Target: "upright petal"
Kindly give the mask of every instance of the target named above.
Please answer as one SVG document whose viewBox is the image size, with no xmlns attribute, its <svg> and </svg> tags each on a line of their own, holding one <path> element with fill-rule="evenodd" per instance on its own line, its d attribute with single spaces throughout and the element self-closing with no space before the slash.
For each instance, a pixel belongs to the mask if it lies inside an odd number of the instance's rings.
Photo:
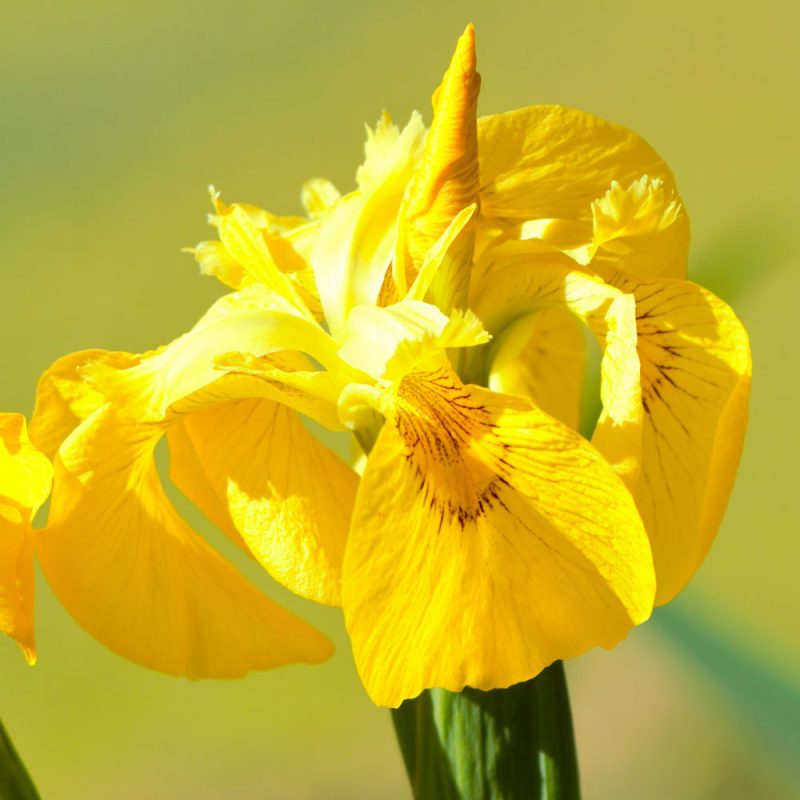
<svg viewBox="0 0 800 800">
<path fill-rule="evenodd" d="M 365 161 L 357 174 L 359 189 L 343 197 L 329 208 L 322 221 L 311 259 L 321 302 L 331 334 L 338 339 L 343 335 L 348 314 L 355 305 L 377 303 L 396 247 L 398 231 L 398 216 L 405 190 L 420 156 L 425 138 L 425 128 L 419 115 L 415 113 L 401 132 L 384 113 L 374 131 L 368 129 Z"/>
<path fill-rule="evenodd" d="M 675 190 L 675 182 L 667 165 L 644 140 L 624 127 L 607 122 L 591 114 L 559 106 L 536 105 L 514 111 L 482 118 L 478 122 L 481 186 L 481 212 L 487 224 L 505 227 L 517 225 L 531 219 L 591 219 L 591 202 L 604 194 L 615 180 L 626 187 L 644 175 L 661 180 L 668 191 Z"/>
<path fill-rule="evenodd" d="M 160 425 L 136 423 L 119 417 L 109 404 L 98 409 L 70 435 L 61 447 L 56 463 L 56 478 L 49 527 L 39 536 L 38 553 L 45 575 L 64 606 L 86 630 L 117 653 L 140 664 L 166 673 L 191 677 L 238 677 L 254 669 L 263 669 L 293 662 L 317 662 L 329 656 L 332 648 L 326 638 L 266 598 L 185 525 L 164 495 L 151 453 L 163 430 Z"/>
<path fill-rule="evenodd" d="M 33 612 L 34 608 L 34 536 L 31 526 L 32 519 L 49 494 L 52 472 L 50 461 L 32 445 L 28 436 L 24 417 L 18 414 L 0 414 L 0 631 L 12 637 L 19 643 L 28 662 L 32 664 L 36 661 Z"/>
<path fill-rule="evenodd" d="M 606 461 L 577 434 L 523 400 L 460 384 L 452 373 L 409 374 L 399 385 L 394 414 L 388 419 L 369 458 L 358 496 L 345 559 L 343 603 L 357 666 L 369 694 L 376 703 L 394 707 L 432 686 L 459 692 L 465 685 L 488 690 L 530 679 L 554 660 L 574 656 L 596 645 L 611 646 L 650 614 L 655 587 L 650 548 L 632 498 Z"/>
<path fill-rule="evenodd" d="M 751 355 L 746 331 L 729 307 L 709 292 L 687 281 L 635 278 L 616 271 L 607 275 L 614 284 L 635 296 L 644 424 L 640 455 L 641 475 L 632 487 L 652 545 L 658 581 L 658 603 L 668 602 L 683 588 L 706 555 L 720 523 L 733 484 L 745 433 L 751 372 Z"/>
<path fill-rule="evenodd" d="M 465 208 L 477 203 L 479 187 L 477 120 L 477 105 L 481 79 L 476 69 L 475 36 L 473 26 L 469 25 L 459 40 L 449 68 L 433 98 L 434 116 L 422 159 L 409 186 L 403 209 L 404 243 L 411 260 L 410 266 L 405 264 L 405 252 L 396 263 L 395 278 L 402 296 L 407 285 L 411 283 L 429 251 L 446 230 L 455 216 Z M 472 242 L 466 238 L 458 258 L 438 274 L 434 289 L 438 295 L 434 300 L 446 311 L 465 305 L 468 291 L 469 268 L 472 256 Z M 410 276 L 402 271 L 410 268 Z"/>
</svg>

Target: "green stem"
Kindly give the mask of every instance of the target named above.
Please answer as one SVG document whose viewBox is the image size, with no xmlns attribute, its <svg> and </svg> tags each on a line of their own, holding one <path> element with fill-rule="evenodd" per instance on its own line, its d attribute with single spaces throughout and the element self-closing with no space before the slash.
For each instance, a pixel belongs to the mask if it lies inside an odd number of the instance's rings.
<svg viewBox="0 0 800 800">
<path fill-rule="evenodd" d="M 40 800 L 36 789 L 3 726 L 0 721 L 0 799 L 5 800 Z"/>
<path fill-rule="evenodd" d="M 392 712 L 395 728 L 416 800 L 580 800 L 579 779 L 571 715 L 563 664 L 556 662 L 534 679 L 508 688 L 484 692 L 469 688 L 458 694 L 438 689 L 429 690 Z"/>
</svg>

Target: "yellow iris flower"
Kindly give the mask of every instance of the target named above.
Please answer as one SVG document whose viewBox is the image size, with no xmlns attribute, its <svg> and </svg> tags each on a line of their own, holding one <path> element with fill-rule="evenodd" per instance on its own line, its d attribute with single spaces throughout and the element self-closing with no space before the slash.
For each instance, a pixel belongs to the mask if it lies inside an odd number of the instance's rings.
<svg viewBox="0 0 800 800">
<path fill-rule="evenodd" d="M 530 679 L 550 663 L 597 646 L 611 647 L 681 589 L 705 556 L 723 513 L 743 442 L 750 372 L 748 336 L 728 306 L 686 278 L 688 221 L 669 169 L 653 150 L 634 133 L 580 111 L 540 105 L 477 119 L 479 84 L 472 26 L 465 31 L 434 99 L 430 130 L 416 113 L 401 131 L 384 115 L 369 135 L 355 191 L 343 196 L 321 178 L 304 185 L 305 217 L 282 217 L 213 196 L 218 237 L 193 249 L 202 269 L 232 287 L 188 333 L 157 351 L 141 355 L 88 351 L 61 358 L 42 378 L 30 438 L 54 463 L 54 490 L 48 527 L 37 535 L 38 556 L 52 588 L 79 624 L 118 653 L 151 668 L 192 677 L 229 677 L 294 661 L 318 662 L 332 652 L 327 639 L 261 595 L 184 524 L 165 496 L 153 460 L 155 444 L 168 437 L 172 481 L 279 582 L 304 597 L 343 608 L 359 673 L 374 702 L 392 707 L 430 687 L 492 689 Z M 576 432 L 585 364 L 583 325 L 600 343 L 602 412 L 590 443 Z M 362 476 L 310 434 L 300 414 L 332 430 L 352 430 L 367 456 Z M 21 542 L 39 494 L 20 502 L 13 535 Z"/>
</svg>

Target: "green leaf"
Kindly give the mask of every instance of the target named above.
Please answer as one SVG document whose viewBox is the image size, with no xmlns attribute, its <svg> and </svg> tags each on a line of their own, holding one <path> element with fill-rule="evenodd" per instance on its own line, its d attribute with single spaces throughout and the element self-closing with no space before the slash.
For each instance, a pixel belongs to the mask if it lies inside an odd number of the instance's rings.
<svg viewBox="0 0 800 800">
<path fill-rule="evenodd" d="M 28 774 L 2 724 L 0 722 L 0 800 L 39 800 L 39 796 Z"/>
<path fill-rule="evenodd" d="M 484 692 L 469 688 L 458 694 L 434 688 L 405 703 L 392 714 L 415 800 L 579 800 L 579 783 L 572 723 L 563 665 L 557 662 L 534 679 L 508 688 Z"/>
</svg>

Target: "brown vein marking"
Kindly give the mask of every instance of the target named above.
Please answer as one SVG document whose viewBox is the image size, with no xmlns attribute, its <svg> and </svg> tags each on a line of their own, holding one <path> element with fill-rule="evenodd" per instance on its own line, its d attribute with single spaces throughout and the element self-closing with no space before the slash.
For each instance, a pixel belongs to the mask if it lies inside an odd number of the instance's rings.
<svg viewBox="0 0 800 800">
<path fill-rule="evenodd" d="M 418 373 L 404 378 L 399 387 L 395 426 L 406 445 L 406 459 L 413 473 L 421 500 L 438 519 L 438 532 L 446 524 L 457 524 L 463 531 L 467 525 L 496 507 L 505 507 L 499 493 L 509 481 L 500 473 L 507 467 L 504 455 L 506 446 L 490 434 L 493 428 L 488 410 L 474 400 L 473 395 L 448 371 L 443 369 L 433 373 Z M 483 450 L 488 449 L 491 461 L 496 463 L 496 468 L 477 456 L 473 444 L 480 439 Z"/>
</svg>

